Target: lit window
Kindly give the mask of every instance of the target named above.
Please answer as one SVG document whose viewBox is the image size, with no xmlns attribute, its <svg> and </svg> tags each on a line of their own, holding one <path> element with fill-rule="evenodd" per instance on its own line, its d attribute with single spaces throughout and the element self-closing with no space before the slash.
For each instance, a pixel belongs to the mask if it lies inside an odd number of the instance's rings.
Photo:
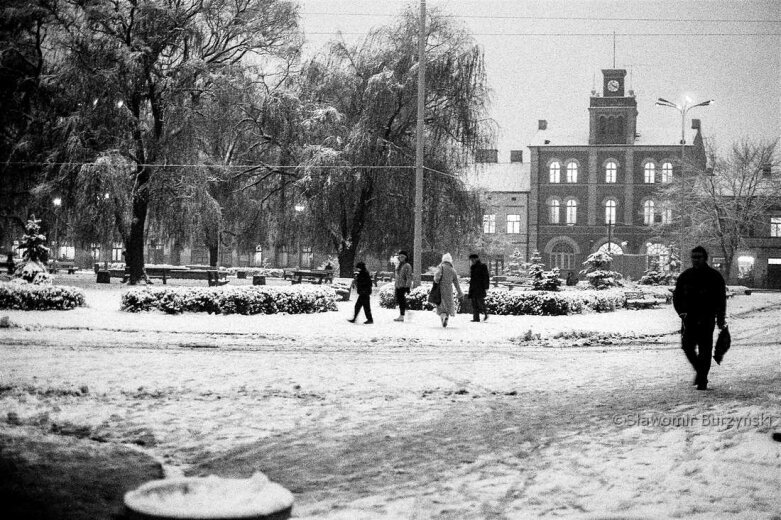
<svg viewBox="0 0 781 520">
<path fill-rule="evenodd" d="M 771 232 L 770 237 L 781 237 L 781 217 L 771 217 Z"/>
<path fill-rule="evenodd" d="M 520 227 L 521 222 L 520 221 L 520 215 L 507 215 L 507 234 L 518 234 L 521 232 Z"/>
<path fill-rule="evenodd" d="M 666 162 L 662 164 L 662 168 L 661 183 L 668 183 L 672 181 L 673 175 L 673 167 L 670 162 Z"/>
<path fill-rule="evenodd" d="M 125 258 L 123 254 L 124 250 L 123 245 L 124 244 L 116 242 L 112 244 L 111 261 L 114 262 L 125 262 Z"/>
<path fill-rule="evenodd" d="M 605 202 L 605 224 L 616 224 L 616 214 L 617 204 L 616 200 L 610 199 Z"/>
<path fill-rule="evenodd" d="M 655 183 L 655 163 L 649 162 L 644 165 L 644 183 L 651 184 Z"/>
<path fill-rule="evenodd" d="M 561 166 L 558 161 L 555 161 L 550 164 L 549 169 L 549 183 L 560 183 Z"/>
<path fill-rule="evenodd" d="M 484 215 L 483 220 L 484 233 L 488 234 L 492 234 L 496 232 L 496 217 L 495 213 L 490 215 Z"/>
<path fill-rule="evenodd" d="M 661 223 L 665 225 L 668 225 L 672 223 L 672 209 L 668 207 L 665 207 L 661 212 Z"/>
<path fill-rule="evenodd" d="M 617 163 L 613 161 L 608 161 L 605 165 L 605 183 L 616 183 L 617 175 Z"/>
<path fill-rule="evenodd" d="M 619 245 L 613 242 L 607 242 L 599 247 L 598 252 L 605 253 L 612 255 L 623 255 L 623 248 Z"/>
<path fill-rule="evenodd" d="M 643 208 L 644 222 L 645 225 L 649 225 L 653 224 L 654 220 L 654 201 L 648 199 L 644 204 Z"/>
<path fill-rule="evenodd" d="M 566 179 L 568 183 L 577 183 L 578 173 L 578 165 L 575 161 L 571 161 L 567 163 L 566 174 Z"/>
<path fill-rule="evenodd" d="M 549 202 L 549 224 L 560 224 L 560 204 L 559 200 L 555 199 Z"/>
<path fill-rule="evenodd" d="M 566 206 L 566 224 L 577 224 L 577 201 L 571 199 L 567 201 Z"/>
</svg>

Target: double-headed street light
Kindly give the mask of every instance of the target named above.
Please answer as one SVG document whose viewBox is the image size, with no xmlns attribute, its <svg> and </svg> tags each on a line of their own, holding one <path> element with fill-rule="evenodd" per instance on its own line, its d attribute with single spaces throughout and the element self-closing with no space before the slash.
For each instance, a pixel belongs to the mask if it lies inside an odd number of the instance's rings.
<svg viewBox="0 0 781 520">
<path fill-rule="evenodd" d="M 683 263 L 684 246 L 685 234 L 684 211 L 685 189 L 685 167 L 686 163 L 685 154 L 685 137 L 686 115 L 689 110 L 697 107 L 710 105 L 715 102 L 713 99 L 698 103 L 692 105 L 692 100 L 687 95 L 682 106 L 660 97 L 655 104 L 657 106 L 664 106 L 673 108 L 679 111 L 681 115 L 681 176 L 680 199 L 680 228 L 679 253 L 682 269 Z"/>
</svg>

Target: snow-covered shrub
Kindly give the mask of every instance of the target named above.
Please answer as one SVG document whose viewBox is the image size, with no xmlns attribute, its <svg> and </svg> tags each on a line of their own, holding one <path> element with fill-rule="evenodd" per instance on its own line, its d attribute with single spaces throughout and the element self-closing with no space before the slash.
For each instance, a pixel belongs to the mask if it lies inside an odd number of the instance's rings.
<svg viewBox="0 0 781 520">
<path fill-rule="evenodd" d="M 578 304 L 576 299 L 570 298 L 563 293 L 539 291 L 519 291 L 491 290 L 486 294 L 485 303 L 489 314 L 506 315 L 562 315 L 582 312 L 582 306 Z"/>
<path fill-rule="evenodd" d="M 25 232 L 19 245 L 19 249 L 23 250 L 23 261 L 16 266 L 15 277 L 20 278 L 28 282 L 33 282 L 38 277 L 39 273 L 46 273 L 45 265 L 48 261 L 50 249 L 44 245 L 46 241 L 46 236 L 40 233 L 40 220 L 32 216 L 27 222 L 25 228 Z"/>
<path fill-rule="evenodd" d="M 295 314 L 333 311 L 337 310 L 334 290 L 328 287 L 301 286 L 289 287 L 245 286 L 243 287 L 212 287 L 208 288 L 186 287 L 164 287 L 132 289 L 122 294 L 121 310 L 129 312 L 137 312 L 155 309 L 171 314 L 187 312 L 200 312 L 243 315 L 285 313 Z"/>
<path fill-rule="evenodd" d="M 604 252 L 598 251 L 590 255 L 583 263 L 585 269 L 581 270 L 580 274 L 586 277 L 589 283 L 596 289 L 600 290 L 612 287 L 620 286 L 621 273 L 611 270 L 612 262 L 612 256 Z"/>
<path fill-rule="evenodd" d="M 433 310 L 436 306 L 428 302 L 428 296 L 432 288 L 432 284 L 423 284 L 413 289 L 406 296 L 407 308 L 410 310 Z M 391 283 L 379 288 L 380 307 L 392 309 L 397 307 L 397 303 L 395 299 L 395 286 Z M 455 307 L 455 311 L 459 312 L 461 308 L 461 302 L 458 298 L 454 297 Z"/>
<path fill-rule="evenodd" d="M 81 290 L 74 287 L 64 286 L 37 285 L 24 282 L 18 283 L 0 283 L 0 309 L 35 310 L 68 310 L 85 305 L 85 295 Z"/>
<path fill-rule="evenodd" d="M 528 275 L 532 282 L 532 289 L 539 291 L 558 291 L 560 286 L 562 285 L 562 281 L 559 277 L 560 274 L 559 269 L 554 267 L 551 271 L 545 271 L 540 252 L 535 250 L 530 260 L 531 262 L 528 269 Z"/>
<path fill-rule="evenodd" d="M 658 263 L 653 263 L 649 269 L 645 271 L 643 275 L 638 282 L 639 284 L 646 285 L 673 285 L 677 279 L 677 273 L 670 271 L 665 271 L 659 268 Z"/>
</svg>

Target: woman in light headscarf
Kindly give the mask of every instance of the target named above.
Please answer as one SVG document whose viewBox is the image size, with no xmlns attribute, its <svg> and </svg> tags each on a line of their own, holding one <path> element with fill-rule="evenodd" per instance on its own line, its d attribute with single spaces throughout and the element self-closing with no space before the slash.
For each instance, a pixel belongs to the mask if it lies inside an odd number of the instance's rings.
<svg viewBox="0 0 781 520">
<path fill-rule="evenodd" d="M 455 286 L 459 300 L 463 297 L 463 293 L 460 287 L 457 274 L 453 266 L 452 256 L 445 252 L 434 276 L 434 281 L 439 284 L 441 295 L 441 302 L 437 306 L 437 312 L 440 317 L 443 327 L 447 327 L 449 316 L 455 316 L 455 304 L 453 298 L 453 286 Z"/>
</svg>

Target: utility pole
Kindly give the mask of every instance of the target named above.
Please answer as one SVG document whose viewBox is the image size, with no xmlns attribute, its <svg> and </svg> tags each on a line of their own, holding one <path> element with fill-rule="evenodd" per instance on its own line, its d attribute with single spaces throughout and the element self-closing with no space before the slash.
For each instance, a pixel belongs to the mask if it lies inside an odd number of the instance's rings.
<svg viewBox="0 0 781 520">
<path fill-rule="evenodd" d="M 413 270 L 414 285 L 419 286 L 421 281 L 422 255 L 422 227 L 423 191 L 424 130 L 425 90 L 425 55 L 426 33 L 426 5 L 425 0 L 420 1 L 420 19 L 418 45 L 418 71 L 416 145 L 415 205 L 414 216 Z"/>
</svg>

